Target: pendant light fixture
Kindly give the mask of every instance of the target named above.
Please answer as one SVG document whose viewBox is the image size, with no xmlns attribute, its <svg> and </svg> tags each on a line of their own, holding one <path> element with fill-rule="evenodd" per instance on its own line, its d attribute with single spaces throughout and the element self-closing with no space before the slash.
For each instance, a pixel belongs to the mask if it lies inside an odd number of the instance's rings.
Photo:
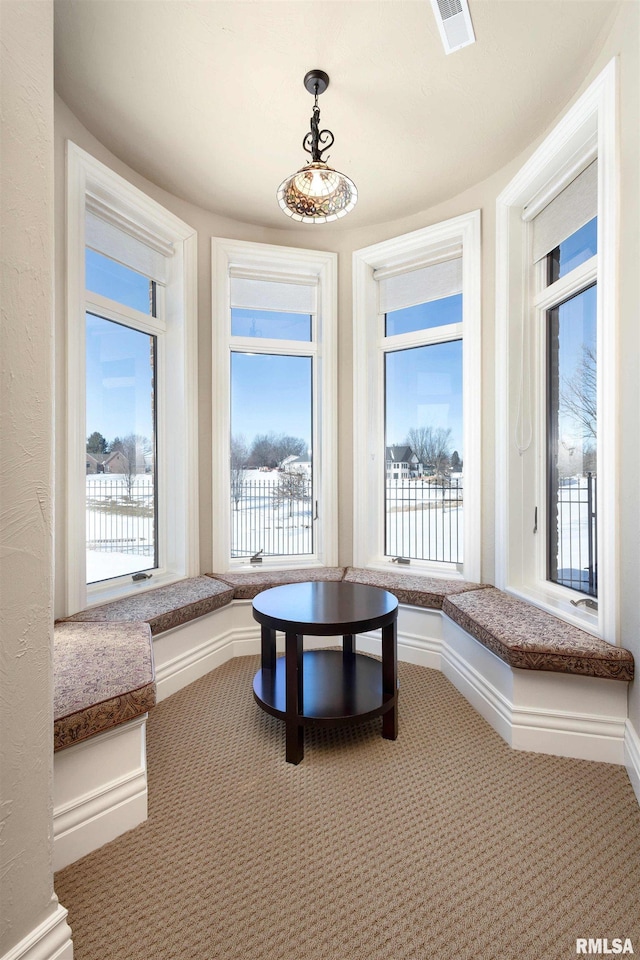
<svg viewBox="0 0 640 960">
<path fill-rule="evenodd" d="M 353 209 L 357 201 L 357 188 L 351 179 L 327 165 L 321 156 L 334 144 L 334 137 L 330 129 L 320 130 L 320 112 L 317 97 L 326 90 L 329 84 L 329 76 L 322 70 L 311 70 L 304 76 L 304 86 L 314 97 L 314 104 L 309 131 L 303 139 L 303 149 L 311 155 L 312 161 L 282 182 L 277 192 L 278 203 L 285 214 L 296 221 L 304 223 L 327 223 L 343 217 Z"/>
</svg>

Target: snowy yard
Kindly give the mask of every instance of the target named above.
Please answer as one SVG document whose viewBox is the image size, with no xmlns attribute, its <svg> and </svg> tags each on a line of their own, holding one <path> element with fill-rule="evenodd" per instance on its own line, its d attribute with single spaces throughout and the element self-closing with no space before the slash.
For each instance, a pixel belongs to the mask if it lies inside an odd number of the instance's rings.
<svg viewBox="0 0 640 960">
<path fill-rule="evenodd" d="M 86 525 L 87 549 L 87 582 L 91 583 L 152 568 L 155 564 L 154 484 L 152 475 L 137 475 L 129 492 L 126 476 L 109 474 L 87 476 Z M 310 479 L 304 478 L 289 486 L 278 471 L 247 470 L 238 491 L 238 500 L 231 503 L 231 535 L 232 557 L 249 557 L 260 551 L 265 556 L 308 555 L 314 551 L 314 501 Z M 416 479 L 387 480 L 386 555 L 454 563 L 463 562 L 464 515 L 462 479 L 439 485 Z M 593 584 L 596 552 L 594 511 L 595 497 L 590 499 L 586 477 L 565 480 L 558 492 L 558 581 L 579 589 L 587 588 L 590 569 Z"/>
</svg>

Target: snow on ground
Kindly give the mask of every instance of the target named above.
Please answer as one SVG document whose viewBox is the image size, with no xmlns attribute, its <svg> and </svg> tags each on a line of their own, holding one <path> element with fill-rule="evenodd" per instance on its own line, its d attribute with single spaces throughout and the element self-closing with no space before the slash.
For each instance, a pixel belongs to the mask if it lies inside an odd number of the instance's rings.
<svg viewBox="0 0 640 960">
<path fill-rule="evenodd" d="M 91 583 L 148 569 L 154 566 L 153 477 L 146 475 L 137 476 L 129 501 L 124 477 L 115 475 L 87 476 L 86 534 L 87 538 L 87 580 Z M 418 480 L 389 481 L 387 488 L 386 555 L 459 563 L 463 560 L 464 511 L 461 489 L 438 487 Z M 261 550 L 265 556 L 302 555 L 313 553 L 313 498 L 278 501 L 274 495 L 281 477 L 277 471 L 247 470 L 241 499 L 231 509 L 232 556 L 247 557 Z M 588 538 L 589 520 L 586 498 L 586 478 L 576 478 L 573 483 L 565 482 L 558 494 L 565 502 L 559 515 L 558 567 L 562 574 L 573 570 L 572 576 L 580 578 L 589 562 Z"/>
</svg>

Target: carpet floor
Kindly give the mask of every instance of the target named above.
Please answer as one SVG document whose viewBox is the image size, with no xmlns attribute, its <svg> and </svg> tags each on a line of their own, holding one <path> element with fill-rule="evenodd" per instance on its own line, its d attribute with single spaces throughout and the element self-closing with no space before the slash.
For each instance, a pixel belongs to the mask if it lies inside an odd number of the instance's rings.
<svg viewBox="0 0 640 960">
<path fill-rule="evenodd" d="M 399 737 L 394 743 L 380 738 L 380 719 L 347 729 L 307 729 L 304 761 L 295 767 L 284 760 L 284 725 L 257 708 L 250 689 L 259 658 L 235 658 L 152 709 L 148 724 L 149 821 L 55 875 L 55 891 L 69 913 L 76 960 L 388 960 L 567 960 L 576 956 L 576 938 L 629 938 L 640 955 L 640 810 L 624 767 L 512 751 L 439 672 L 400 662 Z"/>
</svg>

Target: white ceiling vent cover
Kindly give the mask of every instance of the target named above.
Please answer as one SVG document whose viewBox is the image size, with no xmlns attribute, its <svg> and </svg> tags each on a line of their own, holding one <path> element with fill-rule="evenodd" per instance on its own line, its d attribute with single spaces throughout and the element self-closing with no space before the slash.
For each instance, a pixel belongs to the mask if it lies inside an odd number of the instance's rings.
<svg viewBox="0 0 640 960">
<path fill-rule="evenodd" d="M 467 0 L 431 0 L 434 13 L 446 54 L 449 54 L 475 42 L 475 37 Z"/>
</svg>

